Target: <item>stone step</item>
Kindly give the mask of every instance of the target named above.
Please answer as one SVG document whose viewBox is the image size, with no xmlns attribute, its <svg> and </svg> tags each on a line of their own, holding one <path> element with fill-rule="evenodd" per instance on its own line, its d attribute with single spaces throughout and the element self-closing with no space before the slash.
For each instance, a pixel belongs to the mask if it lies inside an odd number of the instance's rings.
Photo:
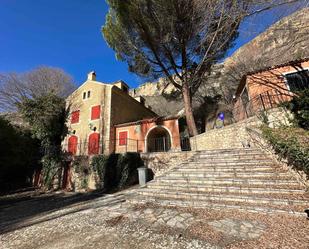
<svg viewBox="0 0 309 249">
<path fill-rule="evenodd" d="M 208 179 L 217 178 L 225 178 L 229 177 L 238 178 L 249 178 L 253 179 L 258 178 L 265 178 L 263 177 L 269 178 L 273 177 L 275 178 L 286 179 L 290 179 L 291 176 L 287 173 L 261 172 L 253 172 L 255 173 L 249 172 L 211 172 L 191 171 L 174 171 L 167 173 L 166 176 L 173 177 L 183 177 L 185 178 L 204 177 Z"/>
<path fill-rule="evenodd" d="M 248 153 L 244 154 L 234 154 L 236 155 L 230 154 L 223 154 L 213 155 L 205 154 L 199 155 L 201 154 L 194 155 L 192 159 L 199 160 L 199 159 L 216 160 L 236 160 L 255 159 L 263 159 L 268 158 L 264 155 L 266 154 L 258 153 L 246 154 Z"/>
<path fill-rule="evenodd" d="M 303 194 L 304 190 L 300 188 L 298 189 L 278 188 L 277 189 L 275 185 L 273 188 L 263 186 L 262 184 L 260 187 L 253 187 L 247 186 L 249 187 L 237 186 L 227 186 L 205 185 L 196 184 L 186 185 L 173 185 L 165 183 L 161 183 L 153 182 L 154 183 L 147 184 L 148 188 L 165 191 L 165 190 L 182 191 L 192 191 L 203 192 L 224 193 L 247 194 Z"/>
<path fill-rule="evenodd" d="M 197 151 L 197 153 L 221 153 L 225 152 L 229 153 L 242 152 L 249 152 L 256 151 L 261 152 L 261 150 L 257 148 L 227 148 L 225 149 L 209 149 Z"/>
<path fill-rule="evenodd" d="M 279 169 L 269 166 L 247 166 L 249 167 L 244 166 L 224 167 L 206 166 L 204 167 L 199 165 L 194 167 L 192 166 L 185 166 L 187 165 L 173 168 L 173 171 L 188 172 L 194 172 L 192 171 L 201 172 L 286 172 L 281 169 Z"/>
<path fill-rule="evenodd" d="M 261 165 L 265 166 L 265 165 L 269 166 L 273 166 L 274 164 L 274 162 L 270 160 L 263 160 L 265 161 L 257 160 L 239 161 L 220 161 L 222 162 L 216 161 L 211 161 L 205 162 L 201 160 L 197 160 L 199 161 L 189 161 L 182 164 L 180 165 L 186 165 L 191 166 L 191 165 L 195 166 L 199 165 L 212 166 L 250 166 L 250 165 L 255 166 Z"/>
<path fill-rule="evenodd" d="M 258 206 L 260 205 L 239 204 L 231 202 L 209 202 L 195 200 L 194 202 L 185 200 L 172 200 L 160 198 L 156 198 L 136 196 L 126 201 L 137 204 L 153 202 L 153 203 L 165 206 L 178 207 L 202 208 L 218 209 L 223 211 L 227 209 L 234 210 L 234 209 L 249 212 L 257 213 L 276 214 L 281 214 L 286 213 L 304 217 L 305 219 L 306 215 L 301 208 L 296 208 L 288 206 L 272 206 L 266 205 Z"/>
<path fill-rule="evenodd" d="M 294 205 L 303 206 L 304 209 L 309 207 L 309 199 L 302 195 L 296 197 L 300 199 L 293 199 L 289 198 L 289 195 L 275 195 L 269 194 L 268 197 L 264 197 L 253 195 L 240 195 L 228 193 L 229 194 L 217 193 L 211 193 L 189 192 L 181 192 L 168 190 L 162 191 L 155 190 L 153 189 L 145 188 L 137 191 L 138 194 L 142 196 L 148 196 L 158 198 L 175 199 L 179 199 L 190 200 L 194 202 L 195 200 L 202 201 L 219 201 L 227 202 L 225 201 L 234 202 L 256 204 L 262 204 L 285 205 Z"/>
<path fill-rule="evenodd" d="M 254 154 L 264 154 L 264 152 L 258 149 L 248 149 L 240 148 L 237 148 L 233 149 L 227 149 L 209 150 L 197 151 L 196 156 L 203 155 L 207 155 L 211 156 L 211 155 L 215 156 L 220 155 L 237 155 Z"/>
<path fill-rule="evenodd" d="M 299 186 L 299 184 L 296 180 L 292 179 L 284 179 L 286 180 L 278 179 L 259 179 L 243 178 L 239 179 L 231 178 L 225 178 L 209 179 L 204 177 L 186 178 L 176 177 L 178 178 L 168 177 L 164 177 L 160 178 L 156 178 L 155 182 L 156 181 L 165 183 L 176 184 L 192 184 L 219 185 L 232 184 L 233 186 L 246 185 L 258 185 L 277 186 L 284 185 Z"/>
</svg>

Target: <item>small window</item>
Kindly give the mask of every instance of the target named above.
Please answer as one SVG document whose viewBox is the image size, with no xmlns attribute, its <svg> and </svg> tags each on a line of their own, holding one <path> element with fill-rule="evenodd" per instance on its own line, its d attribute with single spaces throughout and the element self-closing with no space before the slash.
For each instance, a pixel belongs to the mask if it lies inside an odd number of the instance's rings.
<svg viewBox="0 0 309 249">
<path fill-rule="evenodd" d="M 290 73 L 285 75 L 286 80 L 288 85 L 288 87 L 291 92 L 295 92 L 303 90 L 309 87 L 309 70 L 303 70 L 294 73 Z"/>
<path fill-rule="evenodd" d="M 77 123 L 79 122 L 79 118 L 80 112 L 79 110 L 77 111 L 72 112 L 71 117 L 71 122 L 72 124 Z"/>
<path fill-rule="evenodd" d="M 83 99 L 86 99 L 86 92 L 83 92 Z"/>
<path fill-rule="evenodd" d="M 100 117 L 100 105 L 96 106 L 93 106 L 91 109 L 91 120 L 99 119 Z"/>
<path fill-rule="evenodd" d="M 119 146 L 127 145 L 127 141 L 128 133 L 127 131 L 122 131 L 124 132 L 119 132 Z"/>
<path fill-rule="evenodd" d="M 90 98 L 90 91 L 88 91 L 87 96 L 87 98 Z"/>
</svg>

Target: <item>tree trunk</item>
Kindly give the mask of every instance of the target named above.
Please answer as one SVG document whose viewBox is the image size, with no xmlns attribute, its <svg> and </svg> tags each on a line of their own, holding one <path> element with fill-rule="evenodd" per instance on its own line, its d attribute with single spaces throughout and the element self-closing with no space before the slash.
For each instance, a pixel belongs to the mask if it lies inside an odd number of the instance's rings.
<svg viewBox="0 0 309 249">
<path fill-rule="evenodd" d="M 198 134 L 194 118 L 193 114 L 191 96 L 190 91 L 188 86 L 187 83 L 184 83 L 182 88 L 182 92 L 184 103 L 185 113 L 187 125 L 188 127 L 189 135 L 192 136 L 198 135 Z"/>
</svg>

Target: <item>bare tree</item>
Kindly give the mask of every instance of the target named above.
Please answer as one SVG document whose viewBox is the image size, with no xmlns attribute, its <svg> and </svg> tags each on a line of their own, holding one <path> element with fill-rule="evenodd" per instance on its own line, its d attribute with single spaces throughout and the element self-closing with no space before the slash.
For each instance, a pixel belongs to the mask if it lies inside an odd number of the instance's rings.
<svg viewBox="0 0 309 249">
<path fill-rule="evenodd" d="M 0 74 L 0 112 L 15 111 L 18 104 L 19 104 L 25 99 L 31 99 L 43 96 L 52 93 L 60 97 L 67 97 L 75 88 L 72 77 L 61 69 L 57 68 L 43 66 L 35 69 L 31 71 L 24 73 L 14 73 Z"/>
</svg>

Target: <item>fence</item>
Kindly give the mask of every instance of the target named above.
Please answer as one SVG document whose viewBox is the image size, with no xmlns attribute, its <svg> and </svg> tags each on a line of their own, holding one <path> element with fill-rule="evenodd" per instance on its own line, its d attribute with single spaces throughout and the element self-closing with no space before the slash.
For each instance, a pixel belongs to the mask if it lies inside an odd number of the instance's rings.
<svg viewBox="0 0 309 249">
<path fill-rule="evenodd" d="M 234 122 L 237 122 L 250 117 L 257 115 L 262 111 L 265 111 L 279 106 L 281 103 L 289 101 L 293 98 L 292 97 L 288 92 L 284 93 L 279 91 L 280 90 L 273 89 L 260 94 L 259 94 L 255 97 L 244 103 L 240 98 L 236 103 L 236 106 L 234 107 L 233 112 Z"/>
<path fill-rule="evenodd" d="M 153 138 L 145 140 L 126 139 L 122 139 L 106 140 L 98 142 L 90 142 L 92 143 L 84 142 L 72 144 L 65 143 L 61 145 L 64 151 L 72 155 L 94 155 L 106 153 L 111 153 L 142 152 L 167 152 L 173 149 L 184 151 L 191 151 L 190 139 L 186 137 L 171 137 L 173 138 L 165 137 L 161 137 L 159 138 Z"/>
</svg>

